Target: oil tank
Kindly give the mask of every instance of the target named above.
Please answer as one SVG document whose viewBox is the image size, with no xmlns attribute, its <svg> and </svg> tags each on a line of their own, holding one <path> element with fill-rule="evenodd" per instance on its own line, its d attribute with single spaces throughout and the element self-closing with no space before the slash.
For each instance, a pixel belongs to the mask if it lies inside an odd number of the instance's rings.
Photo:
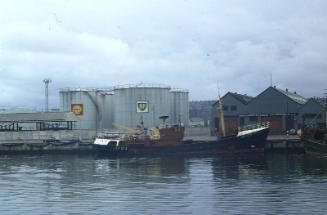
<svg viewBox="0 0 327 215">
<path fill-rule="evenodd" d="M 189 99 L 188 94 L 189 94 L 187 90 L 177 89 L 173 89 L 175 90 L 171 90 L 170 95 L 171 99 L 170 106 L 171 104 L 170 111 L 170 120 L 171 118 L 170 123 L 173 124 L 177 124 L 182 123 L 187 126 L 189 123 Z"/>
<path fill-rule="evenodd" d="M 74 112 L 76 116 L 77 116 L 79 120 L 76 124 L 76 129 L 97 129 L 102 127 L 103 121 L 103 110 L 106 98 L 105 99 L 106 95 L 100 94 L 97 90 L 79 89 L 60 89 L 60 110 L 65 112 L 70 111 Z"/>
<path fill-rule="evenodd" d="M 114 128 L 114 124 L 134 128 L 143 124 L 144 127 L 153 127 L 162 124 L 161 116 L 168 116 L 167 123 L 173 124 L 182 123 L 188 125 L 189 116 L 188 95 L 188 91 L 184 90 L 171 90 L 170 86 L 165 85 L 143 84 L 136 85 L 127 85 L 108 88 L 60 89 L 60 111 L 73 111 L 79 120 L 76 124 L 76 129 L 109 129 Z"/>
<path fill-rule="evenodd" d="M 108 129 L 113 128 L 113 124 L 114 112 L 114 96 L 113 92 L 112 92 L 105 91 L 101 93 L 104 94 L 105 94 L 104 100 L 104 104 L 102 112 L 103 113 L 102 118 L 103 118 L 102 123 L 102 128 Z"/>
<path fill-rule="evenodd" d="M 130 85 L 119 87 L 114 88 L 114 123 L 134 128 L 141 125 L 143 123 L 143 127 L 152 127 L 161 124 L 160 116 L 170 116 L 170 87 L 163 85 L 149 85 L 142 84 L 138 85 Z"/>
</svg>

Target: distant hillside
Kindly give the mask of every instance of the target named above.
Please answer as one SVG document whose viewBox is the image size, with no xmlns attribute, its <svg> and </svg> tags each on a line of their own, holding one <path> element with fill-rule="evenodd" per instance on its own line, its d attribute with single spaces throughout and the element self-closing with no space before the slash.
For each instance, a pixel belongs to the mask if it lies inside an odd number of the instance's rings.
<svg viewBox="0 0 327 215">
<path fill-rule="evenodd" d="M 200 118 L 204 120 L 206 126 L 208 124 L 206 124 L 210 118 L 211 114 L 211 111 L 212 105 L 217 101 L 213 100 L 210 100 L 206 101 L 190 101 L 189 104 L 189 115 L 190 119 L 195 118 Z"/>
</svg>

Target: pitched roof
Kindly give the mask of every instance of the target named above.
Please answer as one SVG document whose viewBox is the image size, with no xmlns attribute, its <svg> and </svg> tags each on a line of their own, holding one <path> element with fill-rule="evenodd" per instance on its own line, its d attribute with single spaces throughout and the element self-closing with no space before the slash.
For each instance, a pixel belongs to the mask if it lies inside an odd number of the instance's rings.
<svg viewBox="0 0 327 215">
<path fill-rule="evenodd" d="M 295 92 L 293 93 L 287 90 L 288 89 L 284 90 L 280 89 L 275 87 L 272 88 L 278 91 L 288 97 L 292 100 L 299 104 L 303 104 L 307 102 L 307 99 L 299 95 Z"/>
<path fill-rule="evenodd" d="M 311 101 L 315 102 L 323 107 L 325 107 L 326 103 L 326 99 L 322 98 L 313 97 L 313 98 L 308 99 L 306 103 L 305 104 L 309 103 Z"/>
<path fill-rule="evenodd" d="M 247 105 L 254 97 L 249 96 L 245 94 L 243 96 L 243 94 L 228 92 L 222 97 L 220 98 L 222 99 L 229 94 L 239 101 L 245 105 Z M 218 102 L 218 100 L 212 104 L 212 106 L 216 105 Z"/>
<path fill-rule="evenodd" d="M 244 95 L 236 93 L 233 93 L 229 92 L 230 94 L 244 104 L 247 104 L 254 98 L 245 94 Z"/>
</svg>

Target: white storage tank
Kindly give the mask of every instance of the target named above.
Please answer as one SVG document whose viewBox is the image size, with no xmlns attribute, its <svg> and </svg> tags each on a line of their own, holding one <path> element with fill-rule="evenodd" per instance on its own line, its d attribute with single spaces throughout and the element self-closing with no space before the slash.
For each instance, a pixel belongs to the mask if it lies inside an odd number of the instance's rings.
<svg viewBox="0 0 327 215">
<path fill-rule="evenodd" d="M 187 90 L 177 89 L 175 89 L 170 92 L 171 94 L 171 103 L 170 101 L 171 106 L 170 111 L 171 109 L 170 116 L 170 123 L 173 124 L 177 124 L 182 123 L 187 126 L 189 123 L 189 98 L 188 96 L 189 94 Z"/>
<path fill-rule="evenodd" d="M 102 128 L 103 124 L 103 109 L 105 105 L 106 101 L 106 94 L 101 93 L 94 89 L 60 89 L 60 110 L 65 112 L 67 111 L 71 111 L 75 113 L 79 120 L 76 124 L 76 129 L 95 129 Z"/>
<path fill-rule="evenodd" d="M 151 85 L 142 84 L 138 85 L 131 85 L 120 87 L 116 87 L 114 91 L 114 123 L 129 127 L 135 128 L 143 122 L 143 127 L 151 127 L 159 125 L 161 123 L 160 116 L 170 116 L 170 87 L 163 85 Z"/>
<path fill-rule="evenodd" d="M 153 127 L 162 124 L 161 116 L 169 116 L 167 123 L 173 124 L 182 123 L 188 125 L 189 114 L 188 97 L 188 91 L 184 90 L 171 90 L 170 86 L 164 85 L 141 84 L 137 85 L 127 85 L 108 88 L 65 89 L 60 89 L 60 111 L 73 111 L 79 120 L 76 124 L 76 129 L 110 129 L 115 127 L 114 124 L 132 128 L 140 126 L 142 122 L 144 127 Z"/>
<path fill-rule="evenodd" d="M 115 109 L 114 102 L 114 96 L 113 92 L 109 91 L 103 91 L 102 94 L 105 94 L 104 106 L 103 109 L 103 114 L 102 118 L 103 118 L 102 128 L 108 129 L 114 127 L 112 126 L 114 115 L 114 107 Z"/>
</svg>

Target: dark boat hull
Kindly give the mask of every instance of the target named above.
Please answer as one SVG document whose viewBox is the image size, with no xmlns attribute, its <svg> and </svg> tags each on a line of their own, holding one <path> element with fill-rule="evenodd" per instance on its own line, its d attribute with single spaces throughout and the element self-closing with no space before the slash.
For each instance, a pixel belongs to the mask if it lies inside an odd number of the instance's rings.
<svg viewBox="0 0 327 215">
<path fill-rule="evenodd" d="M 310 154 L 314 154 L 327 155 L 327 144 L 324 144 L 317 140 L 311 139 L 302 139 L 302 140 L 304 143 L 304 148 L 306 153 Z"/>
<path fill-rule="evenodd" d="M 313 154 L 327 155 L 327 132 L 326 128 L 322 127 L 318 127 L 320 128 L 308 128 L 304 129 L 301 139 L 304 144 L 304 148 L 306 153 Z"/>
<path fill-rule="evenodd" d="M 96 151 L 101 154 L 120 156 L 139 156 L 137 155 L 145 156 L 168 155 L 189 155 L 214 154 L 237 153 L 243 153 L 264 152 L 264 145 L 266 141 L 269 129 L 267 128 L 260 131 L 239 137 L 229 137 L 222 139 L 214 141 L 194 141 L 184 142 L 180 144 L 175 145 L 159 146 L 151 146 L 140 144 L 130 144 L 127 148 L 121 147 L 116 148 L 104 146 L 95 146 Z"/>
</svg>

